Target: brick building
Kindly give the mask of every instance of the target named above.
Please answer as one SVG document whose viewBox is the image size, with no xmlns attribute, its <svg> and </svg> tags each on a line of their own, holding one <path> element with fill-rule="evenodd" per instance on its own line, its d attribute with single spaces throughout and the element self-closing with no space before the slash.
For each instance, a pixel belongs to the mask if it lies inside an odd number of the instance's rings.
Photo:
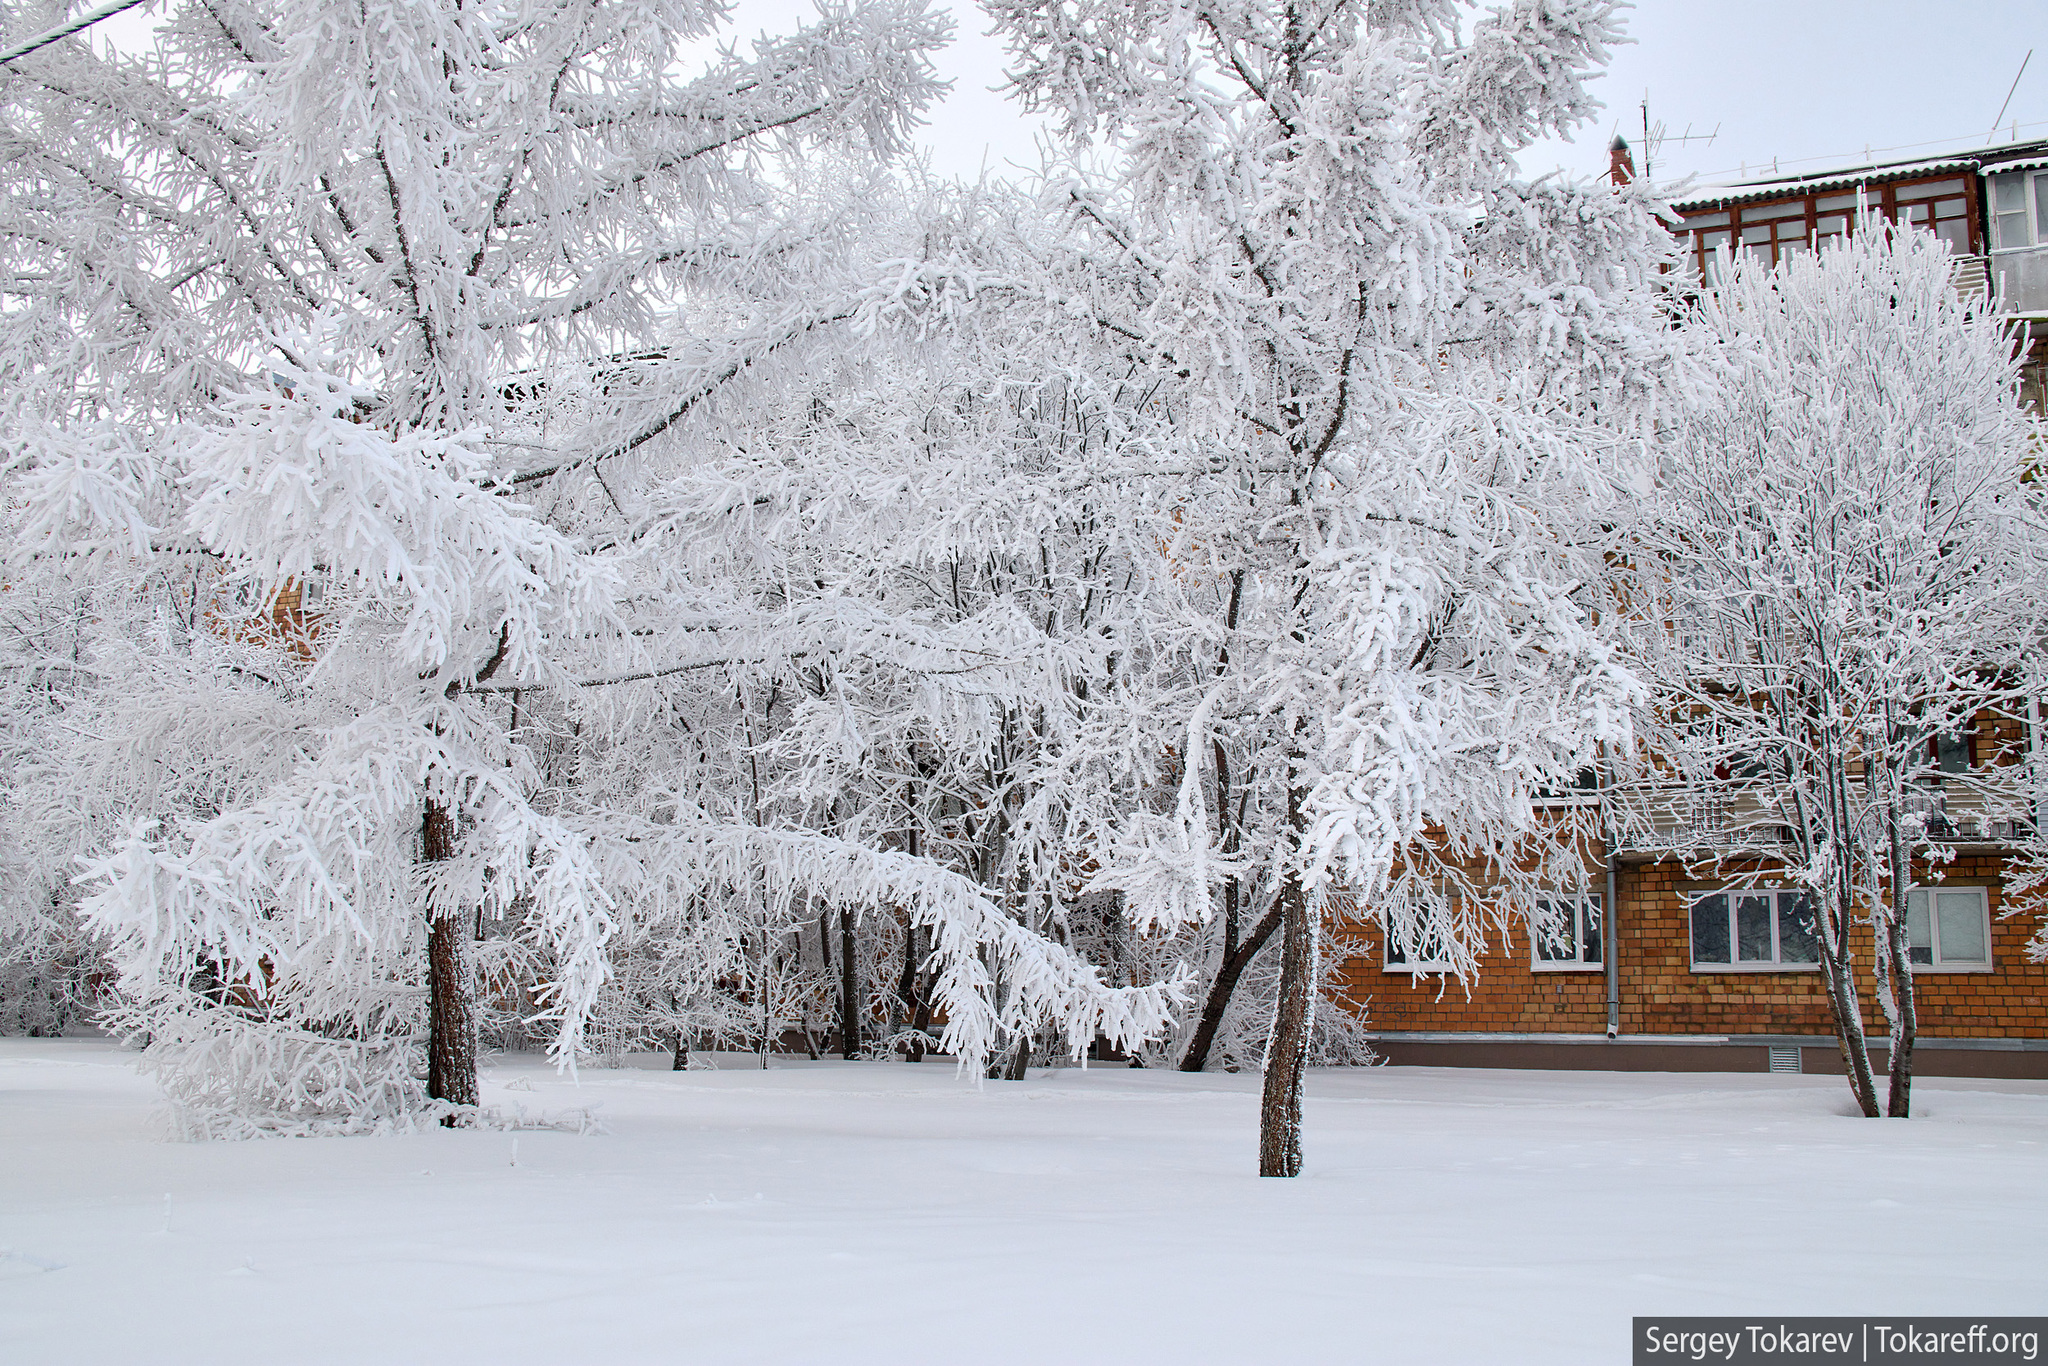
<svg viewBox="0 0 2048 1366">
<path fill-rule="evenodd" d="M 1340 921 L 1340 935 L 1362 949 L 1339 969 L 1346 992 L 1365 1007 L 1379 1049 L 1394 1063 L 1671 1070 L 1842 1070 L 1829 1005 L 1772 832 L 1716 805 L 1712 793 L 1676 792 L 1634 836 L 1593 841 L 1582 890 L 1560 890 L 1572 929 L 1539 948 L 1520 924 L 1500 932 L 1472 982 L 1462 984 L 1439 964 L 1401 961 L 1372 925 Z M 2048 413 L 2048 140 L 1707 187 L 1678 203 L 1680 246 L 1710 288 L 1721 252 L 1741 251 L 1769 265 L 1852 230 L 1860 212 L 1934 232 L 1952 247 L 1958 291 L 2009 318 L 2024 356 L 2023 400 Z M 2012 904 L 2004 890 L 2013 841 L 2028 832 L 1960 794 L 1929 793 L 1941 806 L 1933 827 L 1953 856 L 1936 878 L 1916 864 L 1913 913 L 1919 1026 L 1915 1068 L 1924 1075 L 2048 1076 L 2048 963 L 2029 962 L 2025 950 L 2044 908 Z M 1978 767 L 2010 762 L 2035 744 L 2037 725 L 1985 717 L 1958 763 Z M 1873 946 L 1867 926 L 1853 941 L 1875 1061 L 1883 1063 L 1885 1026 L 1867 979 Z M 1616 139 L 1613 176 L 1631 178 L 1627 146 Z M 1601 797 L 1561 799 L 1593 816 Z"/>
</svg>

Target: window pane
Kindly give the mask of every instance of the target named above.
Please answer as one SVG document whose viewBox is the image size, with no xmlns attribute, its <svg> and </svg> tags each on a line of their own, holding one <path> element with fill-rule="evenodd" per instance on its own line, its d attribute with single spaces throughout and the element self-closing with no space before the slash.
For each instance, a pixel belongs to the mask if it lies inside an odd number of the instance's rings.
<svg viewBox="0 0 2048 1366">
<path fill-rule="evenodd" d="M 1894 192 L 1898 199 L 1915 199 L 1935 197 L 1940 195 L 1957 193 L 1963 187 L 1964 181 L 1951 179 L 1899 186 Z"/>
<path fill-rule="evenodd" d="M 1813 902 L 1806 893 L 1783 893 L 1778 900 L 1780 961 L 1787 963 L 1818 963 L 1817 934 Z"/>
<path fill-rule="evenodd" d="M 2023 208 L 2017 211 L 1998 213 L 1995 218 L 1996 246 L 2001 249 L 2024 247 L 2030 244 L 2026 214 Z"/>
<path fill-rule="evenodd" d="M 1907 920 L 1910 963 L 1928 966 L 1933 961 L 1931 927 L 1927 906 L 1927 893 L 1923 890 L 1909 891 Z"/>
<path fill-rule="evenodd" d="M 1575 909 L 1567 900 L 1542 898 L 1537 901 L 1536 949 L 1538 962 L 1570 962 L 1576 960 L 1576 946 L 1574 942 Z"/>
<path fill-rule="evenodd" d="M 1858 195 L 1852 192 L 1821 197 L 1816 206 L 1822 213 L 1831 210 L 1853 209 L 1857 206 Z"/>
<path fill-rule="evenodd" d="M 1772 233 L 1771 225 L 1767 223 L 1744 226 L 1741 236 L 1742 243 L 1749 244 L 1770 241 Z"/>
<path fill-rule="evenodd" d="M 1943 220 L 1937 224 L 1936 236 L 1947 245 L 1953 255 L 1964 255 L 1969 253 L 1968 224 L 1966 219 Z"/>
<path fill-rule="evenodd" d="M 1941 962 L 1945 964 L 1981 964 L 1988 961 L 1984 920 L 1979 891 L 1938 891 L 1935 896 Z"/>
<path fill-rule="evenodd" d="M 1696 229 L 1702 229 L 1725 226 L 1730 222 L 1729 214 L 1724 211 L 1716 213 L 1695 215 L 1686 218 L 1686 226 Z"/>
<path fill-rule="evenodd" d="M 1692 956 L 1695 963 L 1724 964 L 1731 962 L 1728 917 L 1728 897 L 1724 894 L 1714 894 L 1697 899 L 1693 904 L 1691 915 Z"/>
<path fill-rule="evenodd" d="M 1585 963 L 1602 963 L 1601 898 L 1597 895 L 1589 895 L 1581 900 L 1581 936 L 1582 958 Z"/>
<path fill-rule="evenodd" d="M 1736 929 L 1739 960 L 1743 962 L 1769 962 L 1773 960 L 1773 931 L 1772 898 L 1767 895 L 1750 894 L 1736 897 Z"/>
<path fill-rule="evenodd" d="M 1937 735 L 1934 740 L 1935 754 L 1940 771 L 1947 773 L 1966 773 L 1969 769 L 1970 747 L 1967 735 Z"/>
<path fill-rule="evenodd" d="M 2037 234 L 2048 240 L 2048 174 L 2037 174 L 2033 180 L 2035 204 L 2035 226 Z"/>
<path fill-rule="evenodd" d="M 1905 220 L 1916 225 L 1926 225 L 1930 219 L 1930 206 L 1924 202 L 1907 205 L 1899 205 L 1899 214 Z"/>
<path fill-rule="evenodd" d="M 2010 173 L 1991 177 L 1993 206 L 1995 211 L 2002 213 L 2007 211 L 2024 209 L 2023 175 L 2019 173 Z"/>
</svg>

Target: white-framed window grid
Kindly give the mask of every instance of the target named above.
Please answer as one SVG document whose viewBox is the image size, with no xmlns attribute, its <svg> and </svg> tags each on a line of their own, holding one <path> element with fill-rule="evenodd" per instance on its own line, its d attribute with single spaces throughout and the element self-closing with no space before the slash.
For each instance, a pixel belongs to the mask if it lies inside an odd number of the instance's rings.
<svg viewBox="0 0 2048 1366">
<path fill-rule="evenodd" d="M 1995 173 L 1988 176 L 1987 198 L 1991 221 L 1990 244 L 1994 252 L 2024 249 L 2048 244 L 2048 169 Z"/>
<path fill-rule="evenodd" d="M 1689 905 L 1689 929 L 1693 972 L 1801 971 L 1818 969 L 1819 949 L 1811 896 L 1803 889 L 1739 886 L 1695 894 Z"/>
<path fill-rule="evenodd" d="M 1536 898 L 1536 917 L 1531 923 L 1531 967 L 1537 971 L 1599 971 L 1604 969 L 1603 910 L 1602 895 L 1594 892 L 1550 893 Z"/>
<path fill-rule="evenodd" d="M 1383 972 L 1420 975 L 1451 972 L 1455 970 L 1438 940 L 1431 938 L 1422 945 L 1418 956 L 1411 959 L 1402 950 L 1391 933 L 1383 934 Z"/>
<path fill-rule="evenodd" d="M 1916 972 L 1988 972 L 1993 969 L 1987 891 L 1984 887 L 1940 885 L 1909 890 L 1907 902 L 1909 961 Z"/>
</svg>

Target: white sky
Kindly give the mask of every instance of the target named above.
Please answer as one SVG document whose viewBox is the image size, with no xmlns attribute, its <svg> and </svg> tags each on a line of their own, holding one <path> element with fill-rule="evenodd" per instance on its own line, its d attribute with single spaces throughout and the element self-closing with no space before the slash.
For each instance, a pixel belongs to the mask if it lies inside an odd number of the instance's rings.
<svg viewBox="0 0 2048 1366">
<path fill-rule="evenodd" d="M 1897 147 L 1902 157 L 1981 144 L 2030 46 L 2037 49 L 1998 128 L 2001 141 L 2017 119 L 2020 136 L 2048 136 L 2048 4 L 2041 0 L 1642 0 L 1626 20 L 1634 43 L 1618 48 L 1610 71 L 1594 88 L 1609 109 L 1571 142 L 1540 143 L 1521 159 L 1530 174 L 1561 167 L 1576 174 L 1598 174 L 1607 168 L 1606 142 L 1618 128 L 1634 145 L 1640 142 L 1642 98 L 1671 134 L 1720 132 L 1711 144 L 1667 142 L 1653 167 L 1658 181 L 1689 174 L 1705 181 L 1732 178 L 1743 168 L 1824 169 Z M 939 66 L 955 87 L 920 135 L 939 173 L 973 178 L 985 167 L 995 176 L 1037 166 L 1040 125 L 990 89 L 1003 83 L 1001 45 L 984 35 L 988 20 L 969 3 L 951 5 L 959 27 Z M 737 0 L 735 35 L 786 31 L 815 12 L 810 0 Z M 125 45 L 142 37 L 151 22 L 144 11 L 107 21 L 108 36 Z"/>
</svg>

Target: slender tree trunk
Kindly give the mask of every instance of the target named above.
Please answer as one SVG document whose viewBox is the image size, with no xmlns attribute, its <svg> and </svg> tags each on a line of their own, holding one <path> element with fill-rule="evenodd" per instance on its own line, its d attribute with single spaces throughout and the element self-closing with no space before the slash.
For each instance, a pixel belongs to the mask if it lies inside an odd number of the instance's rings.
<svg viewBox="0 0 2048 1366">
<path fill-rule="evenodd" d="M 1243 973 L 1281 926 L 1285 907 L 1283 901 L 1277 900 L 1242 942 L 1232 944 L 1232 936 L 1226 935 L 1226 951 L 1205 1000 L 1194 1032 L 1179 1064 L 1179 1069 L 1188 1072 L 1204 1071 L 1222 1021 Z"/>
<path fill-rule="evenodd" d="M 1888 811 L 1891 861 L 1891 914 L 1881 923 L 1877 951 L 1887 965 L 1888 991 L 1885 998 L 1890 1035 L 1887 1117 L 1908 1118 L 1917 1028 L 1917 1004 L 1910 958 L 1910 941 L 1907 911 L 1910 878 L 1909 853 L 1900 834 L 1899 815 L 1895 805 Z"/>
<path fill-rule="evenodd" d="M 860 1010 L 859 990 L 853 922 L 851 909 L 843 906 L 840 911 L 840 1025 L 842 1058 L 853 1061 L 861 1046 L 859 1018 Z"/>
<path fill-rule="evenodd" d="M 903 970 L 898 985 L 898 997 L 910 1031 L 920 1031 L 928 1027 L 930 1010 L 920 997 L 919 980 L 923 957 L 921 929 L 913 920 L 905 925 L 905 949 Z M 922 1062 L 925 1050 L 921 1040 L 913 1037 L 906 1046 L 905 1055 L 907 1062 Z"/>
<path fill-rule="evenodd" d="M 1301 1128 L 1303 1084 L 1311 1025 L 1311 1000 L 1316 978 L 1316 943 L 1307 895 L 1297 871 L 1290 870 L 1283 881 L 1279 902 L 1282 918 L 1282 957 L 1278 1003 L 1265 1062 L 1261 1110 L 1259 1171 L 1260 1177 L 1295 1177 L 1302 1169 Z"/>
<path fill-rule="evenodd" d="M 428 1096 L 460 1106 L 475 1106 L 478 1102 L 473 950 L 467 917 L 451 909 L 442 914 L 430 902 L 428 956 L 429 1009 Z M 445 807 L 430 798 L 425 804 L 422 832 L 422 860 L 429 865 L 452 857 L 454 840 L 453 819 Z M 456 1127 L 457 1117 L 449 1114 L 441 1122 L 446 1127 Z"/>
<path fill-rule="evenodd" d="M 1816 919 L 1822 932 L 1821 958 L 1824 980 L 1844 1064 L 1852 1091 L 1865 1117 L 1879 1116 L 1858 994 L 1847 947 L 1848 914 L 1838 914 L 1839 907 L 1816 907 Z"/>
<path fill-rule="evenodd" d="M 689 1048 L 686 1036 L 682 1031 L 678 1030 L 675 1037 L 672 1061 L 672 1071 L 682 1071 L 687 1070 L 689 1059 Z"/>
</svg>

